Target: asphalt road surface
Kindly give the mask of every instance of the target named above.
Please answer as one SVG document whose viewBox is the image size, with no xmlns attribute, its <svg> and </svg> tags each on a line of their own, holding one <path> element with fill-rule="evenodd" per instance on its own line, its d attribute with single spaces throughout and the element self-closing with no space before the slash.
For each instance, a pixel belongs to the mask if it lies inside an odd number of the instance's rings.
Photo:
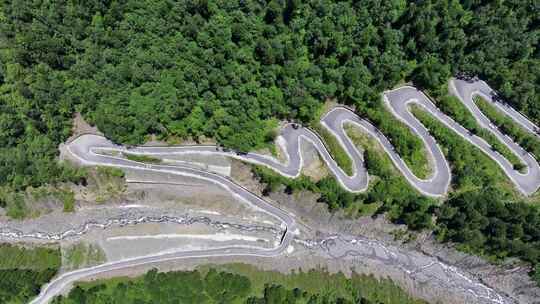
<svg viewBox="0 0 540 304">
<path fill-rule="evenodd" d="M 240 199 L 260 209 L 277 218 L 282 224 L 283 236 L 278 246 L 271 249 L 241 246 L 226 247 L 200 251 L 178 252 L 142 257 L 114 262 L 62 274 L 43 288 L 40 295 L 30 303 L 46 303 L 63 291 L 73 282 L 96 274 L 150 263 L 181 259 L 222 256 L 246 256 L 273 257 L 283 254 L 289 247 L 297 230 L 294 216 L 270 204 L 228 178 L 217 174 L 180 165 L 173 166 L 135 162 L 103 152 L 115 151 L 143 155 L 150 155 L 163 158 L 177 154 L 192 154 L 223 155 L 266 166 L 285 176 L 294 178 L 298 176 L 304 164 L 300 144 L 309 144 L 314 146 L 343 187 L 351 192 L 360 192 L 367 189 L 369 180 L 362 155 L 344 132 L 344 123 L 353 124 L 372 136 L 381 144 L 396 166 L 410 184 L 423 194 L 430 196 L 442 196 L 447 193 L 451 178 L 449 166 L 440 148 L 429 132 L 410 112 L 409 105 L 415 102 L 455 132 L 480 149 L 500 166 L 523 194 L 528 195 L 533 193 L 540 187 L 540 168 L 538 162 L 528 153 L 494 127 L 475 105 L 472 99 L 476 94 L 484 98 L 533 134 L 539 129 L 522 115 L 507 106 L 491 100 L 491 90 L 483 81 L 469 82 L 454 79 L 450 85 L 451 91 L 472 113 L 480 125 L 493 133 L 527 166 L 527 172 L 523 174 L 515 170 L 508 160 L 494 150 L 482 139 L 473 135 L 439 110 L 423 93 L 412 87 L 404 87 L 385 92 L 384 99 L 387 107 L 395 116 L 411 128 L 423 141 L 430 158 L 433 169 L 432 175 L 426 179 L 421 179 L 415 176 L 395 151 L 390 141 L 368 121 L 362 119 L 348 109 L 341 107 L 335 108 L 324 116 L 321 122 L 337 139 L 352 159 L 354 174 L 350 177 L 338 166 L 328 152 L 319 136 L 308 128 L 296 128 L 291 124 L 287 125 L 281 130 L 282 146 L 286 153 L 287 160 L 284 164 L 272 157 L 253 153 L 239 154 L 213 146 L 143 147 L 127 148 L 115 145 L 103 137 L 92 135 L 82 135 L 68 144 L 67 149 L 82 165 L 91 166 L 97 165 L 144 170 L 199 178 L 216 184 Z M 463 277 L 464 282 L 470 279 Z"/>
</svg>

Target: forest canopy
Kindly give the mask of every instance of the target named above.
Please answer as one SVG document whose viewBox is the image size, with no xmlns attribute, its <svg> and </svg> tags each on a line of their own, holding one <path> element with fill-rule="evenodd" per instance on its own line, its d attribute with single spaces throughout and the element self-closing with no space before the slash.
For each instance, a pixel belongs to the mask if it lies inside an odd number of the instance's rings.
<svg viewBox="0 0 540 304">
<path fill-rule="evenodd" d="M 22 245 L 16 245 L 5 243 L 0 243 L 0 302 L 17 304 L 22 303 L 26 303 L 38 294 L 42 285 L 50 281 L 57 273 L 61 265 L 61 255 L 60 248 L 54 245 L 43 247 L 33 247 Z"/>
<path fill-rule="evenodd" d="M 186 138 L 212 137 L 220 144 L 243 152 L 264 147 L 272 141 L 279 120 L 290 120 L 308 124 L 314 119 L 325 101 L 333 100 L 356 107 L 358 114 L 371 120 L 393 143 L 405 160 L 422 158 L 421 141 L 397 126 L 382 105 L 381 93 L 407 80 L 430 92 L 443 91 L 449 78 L 458 75 L 479 76 L 518 110 L 540 125 L 540 52 L 538 47 L 540 14 L 536 0 L 419 0 L 311 1 L 289 0 L 229 0 L 153 1 L 149 0 L 27 1 L 0 0 L 0 206 L 5 207 L 10 192 L 62 181 L 80 182 L 84 172 L 57 163 L 58 145 L 70 137 L 73 116 L 79 112 L 115 143 L 140 144 L 153 135 L 173 143 Z M 453 186 L 466 191 L 454 194 L 438 209 L 431 200 L 419 196 L 399 177 L 392 176 L 377 157 L 367 157 L 368 170 L 383 178 L 369 193 L 357 196 L 341 191 L 333 180 L 325 179 L 314 185 L 301 180 L 288 184 L 288 188 L 315 189 L 321 193 L 321 199 L 333 208 L 346 208 L 356 202 L 380 203 L 392 220 L 404 223 L 414 229 L 434 228 L 440 241 L 458 242 L 467 250 L 498 258 L 517 256 L 536 265 L 535 278 L 540 283 L 539 210 L 517 200 L 479 190 L 503 178 L 495 165 L 455 138 L 453 134 L 432 122 L 430 129 L 447 151 L 454 177 Z M 40 282 L 57 271 L 52 268 L 37 272 L 16 273 L 28 281 Z M 522 142 L 528 141 L 502 121 L 496 124 Z M 286 295 L 292 291 L 268 288 Z M 8 269 L 2 274 L 6 277 L 15 275 Z M 268 176 L 266 182 L 283 183 Z M 532 143 L 527 149 L 535 152 L 538 148 Z M 475 166 L 465 166 L 480 159 Z M 257 298 L 252 303 L 264 302 Z"/>
<path fill-rule="evenodd" d="M 303 2 L 298 0 L 266 1 L 239 0 L 235 1 L 144 1 L 136 0 L 97 1 L 20 1 L 0 0 L 0 185 L 18 189 L 50 182 L 80 179 L 76 171 L 56 165 L 57 146 L 70 135 L 72 115 L 77 111 L 114 141 L 131 144 L 143 143 L 150 133 L 169 140 L 203 136 L 215 138 L 221 144 L 243 151 L 263 147 L 273 138 L 277 120 L 284 119 L 309 122 L 324 101 L 330 98 L 356 106 L 362 114 L 381 111 L 380 93 L 404 80 L 411 80 L 423 88 L 437 88 L 444 85 L 450 76 L 462 73 L 480 76 L 528 116 L 540 123 L 538 30 L 539 16 L 534 0 L 494 1 L 407 1 L 403 0 L 333 1 L 324 0 Z"/>
<path fill-rule="evenodd" d="M 342 273 L 334 274 L 314 270 L 286 275 L 256 269 L 257 275 L 253 271 L 248 274 L 219 271 L 211 267 L 206 273 L 197 270 L 191 271 L 179 271 L 162 273 L 155 270 L 148 271 L 144 276 L 132 279 L 122 278 L 80 284 L 74 287 L 67 296 L 59 296 L 51 302 L 57 304 L 144 303 L 192 303 L 211 304 L 216 303 L 261 304 L 302 304 L 306 303 L 315 304 L 348 304 L 356 303 L 369 304 L 373 303 L 382 304 L 424 304 L 425 302 L 411 297 L 399 287 L 389 280 L 378 280 L 370 276 L 360 275 L 353 273 L 352 278 L 346 278 Z M 340 286 L 334 289 L 324 288 L 330 285 Z M 306 278 L 312 284 L 306 284 Z M 301 287 L 312 290 L 306 290 Z"/>
</svg>

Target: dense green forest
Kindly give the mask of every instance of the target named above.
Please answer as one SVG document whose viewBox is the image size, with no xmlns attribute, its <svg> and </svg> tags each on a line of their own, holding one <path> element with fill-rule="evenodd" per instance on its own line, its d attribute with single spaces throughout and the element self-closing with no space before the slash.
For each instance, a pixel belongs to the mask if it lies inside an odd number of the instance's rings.
<svg viewBox="0 0 540 304">
<path fill-rule="evenodd" d="M 57 272 L 60 267 L 61 261 L 60 248 L 39 247 L 33 248 L 29 248 L 7 244 L 0 244 L 0 302 L 4 303 L 21 304 L 28 303 L 30 299 L 38 294 L 42 285 L 48 282 Z"/>
<path fill-rule="evenodd" d="M 204 136 L 216 138 L 221 144 L 244 151 L 265 146 L 273 136 L 277 118 L 308 122 L 327 98 L 336 98 L 339 102 L 356 105 L 360 114 L 367 116 L 392 138 L 398 152 L 412 162 L 422 158 L 420 141 L 401 126 L 381 107 L 380 93 L 404 80 L 411 80 L 421 87 L 432 88 L 441 87 L 452 74 L 465 72 L 485 79 L 520 110 L 538 122 L 540 115 L 539 88 L 538 14 L 533 0 L 495 1 L 392 1 L 370 0 L 361 2 L 324 0 L 304 2 L 296 0 L 268 1 L 57 1 L 51 2 L 1 0 L 0 10 L 0 185 L 17 189 L 65 180 L 80 180 L 80 176 L 71 169 L 56 165 L 57 145 L 70 135 L 71 120 L 76 110 L 117 143 L 142 143 L 150 133 L 171 140 Z"/>
<path fill-rule="evenodd" d="M 461 74 L 476 75 L 485 80 L 516 108 L 540 124 L 540 52 L 538 46 L 540 15 L 535 0 L 482 1 L 432 0 L 301 1 L 297 0 L 157 1 L 132 0 L 102 1 L 18 1 L 0 0 L 0 188 L 0 193 L 64 181 L 82 182 L 84 172 L 56 163 L 57 146 L 70 135 L 73 115 L 77 111 L 115 142 L 134 144 L 144 142 L 150 133 L 172 142 L 187 138 L 212 137 L 223 145 L 243 151 L 266 147 L 274 136 L 278 120 L 292 120 L 310 124 L 325 101 L 331 99 L 356 107 L 358 114 L 369 119 L 388 136 L 407 163 L 413 167 L 424 160 L 420 140 L 383 108 L 380 93 L 404 81 L 409 81 L 430 92 L 439 92 L 451 76 Z M 359 201 L 363 204 L 380 204 L 380 212 L 387 211 L 391 219 L 417 229 L 434 228 L 441 240 L 459 242 L 469 250 L 497 257 L 516 256 L 538 264 L 538 208 L 527 206 L 504 186 L 505 176 L 489 159 L 428 116 L 417 113 L 442 145 L 452 166 L 454 195 L 438 209 L 434 202 L 419 195 L 391 171 L 383 158 L 373 153 L 366 158 L 370 172 L 382 178 L 366 193 L 358 196 L 344 193 L 330 178 L 319 182 L 299 181 L 290 187 L 310 188 L 334 209 L 348 207 Z M 496 123 L 535 154 L 538 145 L 502 119 L 497 119 Z M 438 102 L 457 116 L 464 114 L 448 100 Z M 486 193 L 484 187 L 499 184 L 502 195 Z M 504 213 L 522 211 L 524 222 Z M 499 206 L 497 211 L 486 210 L 485 202 Z M 475 202 L 463 207 L 464 199 Z M 481 134 L 472 123 L 469 128 Z M 0 195 L 0 206 L 6 205 Z M 468 121 L 464 115 L 458 121 Z"/>
<path fill-rule="evenodd" d="M 480 254 L 492 260 L 501 260 L 507 257 L 518 257 L 531 263 L 534 269 L 531 275 L 540 287 L 540 228 L 540 210 L 537 199 L 533 204 L 527 202 L 521 197 L 516 195 L 501 169 L 490 159 L 477 148 L 473 146 L 447 128 L 437 120 L 425 112 L 414 109 L 415 114 L 431 131 L 436 140 L 444 147 L 445 155 L 452 165 L 454 191 L 442 205 L 434 210 L 436 217 L 435 231 L 438 239 L 445 242 L 450 241 L 457 243 L 465 251 Z"/>
<path fill-rule="evenodd" d="M 299 274 L 283 275 L 260 271 L 247 273 L 237 273 L 217 270 L 211 267 L 208 271 L 184 271 L 161 273 L 153 269 L 140 278 L 130 279 L 116 279 L 78 285 L 65 297 L 56 297 L 53 304 L 146 303 L 214 303 L 279 304 L 288 303 L 295 304 L 350 304 L 356 303 L 369 304 L 373 303 L 382 304 L 420 304 L 425 302 L 413 299 L 390 281 L 385 280 L 380 281 L 372 277 L 353 274 L 352 278 L 346 278 L 341 274 L 331 274 L 314 271 Z M 301 287 L 312 289 L 304 283 L 305 278 L 311 278 L 311 284 L 319 285 L 315 292 L 305 290 Z M 323 287 L 331 284 L 332 279 L 339 283 L 340 287 L 332 290 Z M 267 278 L 261 280 L 261 275 Z M 272 279 L 277 277 L 279 282 Z"/>
<path fill-rule="evenodd" d="M 479 192 L 470 191 L 452 195 L 448 201 L 438 210 L 438 237 L 445 241 L 451 240 L 460 243 L 466 250 L 491 256 L 496 259 L 505 258 L 511 256 L 517 256 L 533 263 L 540 263 L 540 213 L 538 209 L 525 203 L 504 198 L 504 194 L 497 188 L 488 187 Z"/>
</svg>

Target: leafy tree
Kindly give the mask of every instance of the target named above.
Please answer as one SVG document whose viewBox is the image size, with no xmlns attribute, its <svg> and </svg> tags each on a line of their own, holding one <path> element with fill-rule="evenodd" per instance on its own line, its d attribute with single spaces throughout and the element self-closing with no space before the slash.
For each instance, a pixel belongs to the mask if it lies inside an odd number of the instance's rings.
<svg viewBox="0 0 540 304">
<path fill-rule="evenodd" d="M 330 275 L 313 271 L 306 273 L 301 273 L 300 276 L 308 276 L 318 281 L 322 284 L 337 284 L 328 282 L 334 279 L 349 287 L 343 287 L 339 292 L 322 289 L 309 292 L 295 286 L 294 277 L 284 276 L 291 283 L 283 284 L 268 280 L 262 282 L 261 290 L 254 292 L 249 289 L 252 283 L 259 284 L 255 280 L 251 280 L 246 276 L 217 270 L 210 268 L 207 274 L 203 277 L 199 271 L 190 271 L 159 273 L 155 270 L 151 270 L 142 277 L 131 279 L 111 281 L 106 280 L 90 286 L 76 285 L 67 296 L 60 296 L 53 299 L 53 304 L 116 303 L 131 303 L 135 304 L 150 303 L 206 303 L 210 304 L 219 303 L 274 304 L 290 303 L 332 304 L 409 303 L 424 303 L 423 301 L 413 299 L 390 281 L 380 281 L 372 277 L 355 274 L 349 279 L 339 274 Z"/>
<path fill-rule="evenodd" d="M 325 0 L 302 3 L 297 1 L 226 1 L 159 3 L 129 0 L 99 4 L 93 2 L 69 3 L 20 2 L 4 0 L 2 4 L 1 41 L 4 46 L 1 63 L 0 126 L 1 160 L 4 165 L 0 184 L 19 189 L 48 182 L 79 179 L 54 163 L 57 145 L 69 136 L 71 117 L 76 109 L 115 142 L 134 144 L 144 142 L 151 133 L 163 138 L 213 137 L 226 146 L 243 151 L 261 148 L 271 142 L 276 118 L 310 122 L 325 99 L 334 98 L 341 102 L 356 105 L 359 113 L 373 121 L 382 132 L 391 138 L 397 150 L 420 177 L 424 174 L 417 164 L 425 162 L 420 140 L 381 107 L 380 93 L 407 78 L 426 88 L 439 88 L 449 76 L 459 71 L 481 76 L 533 119 L 540 116 L 537 90 L 539 63 L 535 49 L 538 39 L 534 16 L 525 8 L 533 6 L 531 0 L 514 2 L 404 1 L 369 0 L 360 5 L 352 1 L 333 2 Z M 40 147 L 41 156 L 32 154 L 32 144 Z"/>
</svg>

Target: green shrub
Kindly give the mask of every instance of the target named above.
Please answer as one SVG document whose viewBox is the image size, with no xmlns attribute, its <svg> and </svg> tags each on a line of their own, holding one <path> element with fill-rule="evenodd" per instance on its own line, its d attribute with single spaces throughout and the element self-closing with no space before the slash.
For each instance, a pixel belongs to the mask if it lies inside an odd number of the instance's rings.
<svg viewBox="0 0 540 304">
<path fill-rule="evenodd" d="M 103 177 L 123 178 L 125 177 L 125 172 L 122 170 L 118 168 L 102 166 L 98 166 L 97 169 L 97 173 Z"/>
<path fill-rule="evenodd" d="M 124 157 L 125 157 L 129 160 L 139 162 L 145 163 L 158 164 L 162 162 L 161 159 L 146 155 L 140 155 L 129 153 L 123 153 Z"/>
<path fill-rule="evenodd" d="M 62 195 L 63 209 L 64 212 L 74 212 L 75 210 L 75 195 L 73 191 L 63 191 Z"/>
</svg>

